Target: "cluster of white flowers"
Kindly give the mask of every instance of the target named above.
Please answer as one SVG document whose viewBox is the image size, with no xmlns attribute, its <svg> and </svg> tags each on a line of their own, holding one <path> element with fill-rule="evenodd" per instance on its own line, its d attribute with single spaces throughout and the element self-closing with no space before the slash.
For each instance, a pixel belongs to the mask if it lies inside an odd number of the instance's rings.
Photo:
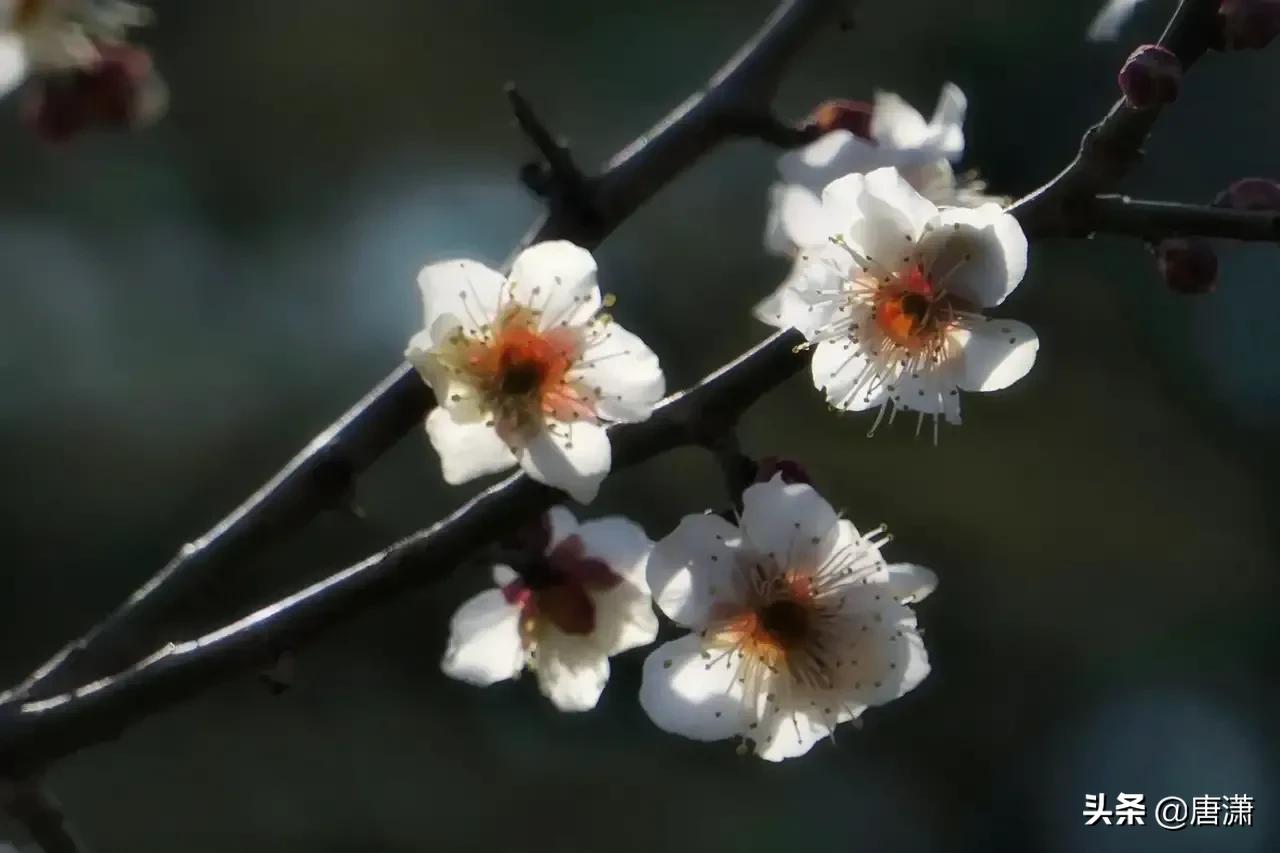
<svg viewBox="0 0 1280 853">
<path fill-rule="evenodd" d="M 881 555 L 883 529 L 861 533 L 807 484 L 787 484 L 781 475 L 744 491 L 742 515 L 736 525 L 714 514 L 691 515 L 656 546 L 637 525 L 617 517 L 579 524 L 567 509 L 557 506 L 546 515 L 541 538 L 526 552 L 521 574 L 504 564 L 493 567 L 496 588 L 481 593 L 464 604 L 454 616 L 442 667 L 451 676 L 482 687 L 516 677 L 525 667 L 535 671 L 540 689 L 563 712 L 593 709 L 608 679 L 610 656 L 654 642 L 658 629 L 649 590 L 666 617 L 692 632 L 655 648 L 645 662 L 639 701 L 657 726 L 700 741 L 738 737 L 764 759 L 776 761 L 803 754 L 838 725 L 910 691 L 929 673 L 929 663 L 911 604 L 925 597 L 937 583 L 932 573 L 919 566 L 887 563 Z"/>
<path fill-rule="evenodd" d="M 609 657 L 654 642 L 659 628 L 653 606 L 688 633 L 653 650 L 644 665 L 640 702 L 658 727 L 698 740 L 739 738 L 743 747 L 772 762 L 803 754 L 842 724 L 915 688 L 930 670 L 912 606 L 935 588 L 935 576 L 917 565 L 887 563 L 879 551 L 888 540 L 882 527 L 863 533 L 834 511 L 795 468 L 784 463 L 760 467 L 759 481 L 745 490 L 735 522 L 714 514 L 690 515 L 655 545 L 636 524 L 616 517 L 579 524 L 567 508 L 555 507 L 517 558 L 494 566 L 494 588 L 469 600 L 454 616 L 443 670 L 467 682 L 485 686 L 533 669 L 542 692 L 562 711 L 594 708 L 609 676 Z M 881 93 L 869 110 L 866 134 L 840 128 L 781 158 L 765 240 L 767 249 L 794 258 L 791 274 L 755 314 L 776 327 L 799 330 L 808 342 L 814 384 L 837 410 L 879 410 L 872 427 L 902 408 L 934 421 L 960 422 L 958 392 L 1004 389 L 1031 370 L 1039 346 L 1035 332 L 1020 322 L 984 316 L 1011 293 L 1027 271 L 1027 241 L 1016 220 L 976 184 L 957 180 L 952 164 L 963 155 L 964 94 L 948 84 L 929 122 L 896 95 Z M 609 424 L 645 421 L 664 395 L 665 379 L 654 352 L 606 314 L 591 253 L 566 241 L 534 244 L 517 257 L 508 276 L 468 259 L 428 265 L 419 276 L 426 317 L 405 353 L 437 398 L 425 425 L 448 482 L 456 484 L 518 465 L 531 477 L 590 503 L 611 466 Z"/>
</svg>

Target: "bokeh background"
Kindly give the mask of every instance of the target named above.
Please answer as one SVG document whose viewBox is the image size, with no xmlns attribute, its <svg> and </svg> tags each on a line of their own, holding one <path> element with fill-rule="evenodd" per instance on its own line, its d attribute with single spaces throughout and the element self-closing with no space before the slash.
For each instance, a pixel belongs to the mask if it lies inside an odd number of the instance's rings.
<svg viewBox="0 0 1280 853">
<path fill-rule="evenodd" d="M 1200 300 L 1167 294 L 1136 240 L 1037 243 L 1028 279 L 1003 310 L 1034 325 L 1043 340 L 1038 367 L 1012 390 L 967 398 L 965 426 L 946 430 L 937 449 L 902 422 L 867 440 L 865 420 L 831 418 L 804 377 L 759 403 L 743 426 L 748 451 L 800 458 L 829 497 L 863 525 L 886 521 L 897 535 L 889 556 L 935 566 L 942 586 L 921 609 L 934 670 L 920 689 L 798 760 L 777 767 L 660 733 L 635 703 L 642 652 L 623 656 L 596 713 L 558 715 L 527 680 L 482 691 L 443 679 L 438 668 L 450 612 L 488 580 L 474 569 L 347 622 L 298 654 L 296 687 L 274 697 L 252 675 L 237 679 L 57 766 L 50 781 L 94 850 L 132 853 L 679 850 L 1076 851 L 1261 851 L 1278 849 L 1277 628 L 1280 382 L 1280 256 L 1274 246 L 1222 246 L 1222 287 Z M 514 177 L 530 153 L 507 114 L 501 83 L 516 79 L 587 163 L 603 161 L 703 81 L 770 12 L 771 0 L 420 0 L 228 0 L 161 3 L 149 39 L 174 95 L 170 115 L 152 131 L 46 148 L 19 128 L 15 101 L 2 104 L 0 182 L 0 675 L 12 682 L 122 599 L 185 541 L 206 529 L 395 365 L 421 314 L 413 276 L 424 262 L 462 253 L 498 264 L 539 210 Z M 1172 2 L 1150 0 L 1115 45 L 1086 45 L 1082 35 L 1100 0 L 864 1 L 854 33 L 824 32 L 785 82 L 781 105 L 796 117 L 824 98 L 896 89 L 927 113 L 945 79 L 969 92 L 968 157 L 1001 192 L 1024 193 L 1060 168 L 1115 94 L 1114 71 L 1134 44 L 1153 39 Z M 746 141 L 720 150 L 626 223 L 596 254 L 621 318 L 662 353 L 672 388 L 686 385 L 766 334 L 748 311 L 784 274 L 760 243 L 776 152 Z M 1237 176 L 1280 173 L 1280 46 L 1265 54 L 1212 55 L 1192 74 L 1127 190 L 1157 197 L 1205 202 Z M 205 611 L 228 614 L 345 564 L 449 511 L 478 487 L 445 487 L 424 436 L 414 432 L 360 483 L 365 519 L 334 512 L 247 568 L 248 583 L 209 591 Z M 723 502 L 722 487 L 710 460 L 689 450 L 613 477 L 588 515 L 628 512 L 659 537 L 684 514 Z M 1255 827 L 1170 831 L 1083 827 L 1085 792 L 1249 795 L 1256 797 Z"/>
</svg>

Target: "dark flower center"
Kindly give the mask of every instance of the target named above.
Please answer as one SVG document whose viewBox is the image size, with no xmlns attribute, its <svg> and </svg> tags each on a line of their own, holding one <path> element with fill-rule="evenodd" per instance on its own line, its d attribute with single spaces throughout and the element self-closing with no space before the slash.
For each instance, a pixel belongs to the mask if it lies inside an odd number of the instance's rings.
<svg viewBox="0 0 1280 853">
<path fill-rule="evenodd" d="M 529 394 L 539 389 L 546 375 L 546 365 L 541 361 L 530 359 L 510 359 L 505 352 L 500 369 L 501 375 L 499 385 L 503 395 L 520 396 Z"/>
<path fill-rule="evenodd" d="M 789 599 L 782 599 L 770 603 L 758 611 L 759 626 L 784 649 L 792 648 L 803 643 L 809 634 L 810 624 L 810 610 L 801 604 Z"/>
</svg>

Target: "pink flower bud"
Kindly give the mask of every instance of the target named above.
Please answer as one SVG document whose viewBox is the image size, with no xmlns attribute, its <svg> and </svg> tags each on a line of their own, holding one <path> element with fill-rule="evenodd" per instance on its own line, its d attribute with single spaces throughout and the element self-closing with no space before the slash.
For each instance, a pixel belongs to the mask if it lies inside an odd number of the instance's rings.
<svg viewBox="0 0 1280 853">
<path fill-rule="evenodd" d="M 1217 284 L 1218 260 L 1212 246 L 1203 238 L 1190 237 L 1165 239 L 1157 247 L 1157 265 L 1169 288 L 1180 294 L 1197 295 L 1212 292 Z"/>
<path fill-rule="evenodd" d="M 1247 211 L 1280 211 L 1280 183 L 1269 179 L 1256 177 L 1238 180 L 1220 193 L 1213 202 L 1215 206 Z"/>
<path fill-rule="evenodd" d="M 1173 52 L 1157 45 L 1144 45 L 1133 52 L 1126 61 L 1119 75 L 1119 84 L 1128 105 L 1136 109 L 1148 109 L 1172 102 L 1178 95 L 1182 73 L 1181 62 Z"/>
<path fill-rule="evenodd" d="M 1221 23 L 1223 46 L 1228 49 L 1260 49 L 1266 47 L 1280 32 L 1280 0 L 1222 0 L 1218 10 Z"/>
<path fill-rule="evenodd" d="M 162 110 L 165 99 L 163 84 L 155 73 L 150 56 L 144 49 L 124 44 L 99 45 L 99 55 L 91 65 L 65 73 L 42 78 L 25 107 L 25 120 L 40 136 L 51 141 L 63 141 L 92 128 L 118 129 L 132 127 L 152 119 Z"/>
<path fill-rule="evenodd" d="M 835 130 L 845 130 L 865 140 L 872 141 L 871 130 L 873 107 L 871 103 L 844 99 L 826 101 L 819 105 L 810 118 L 809 125 L 814 128 L 822 135 Z"/>
<path fill-rule="evenodd" d="M 812 481 L 805 468 L 796 461 L 776 457 L 765 457 L 759 461 L 754 482 L 760 483 L 769 482 L 775 475 L 780 475 L 785 483 L 792 484 L 800 483 L 812 485 Z"/>
</svg>

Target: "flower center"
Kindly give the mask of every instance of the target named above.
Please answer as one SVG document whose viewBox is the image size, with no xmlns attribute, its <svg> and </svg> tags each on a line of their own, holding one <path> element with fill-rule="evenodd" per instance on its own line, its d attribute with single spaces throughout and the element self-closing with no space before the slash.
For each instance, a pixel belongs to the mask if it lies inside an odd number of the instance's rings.
<svg viewBox="0 0 1280 853">
<path fill-rule="evenodd" d="M 546 625 L 553 625 L 567 635 L 589 635 L 596 629 L 596 605 L 591 593 L 613 589 L 624 580 L 604 560 L 587 554 L 585 544 L 579 535 L 574 534 L 565 538 L 548 552 L 529 554 L 523 562 L 522 577 L 502 589 L 506 600 L 521 607 L 520 633 L 526 648 L 536 643 L 539 631 Z"/>
<path fill-rule="evenodd" d="M 757 611 L 758 629 L 768 635 L 775 645 L 784 650 L 795 648 L 803 644 L 810 634 L 810 626 L 811 612 L 809 608 L 791 599 L 782 599 L 769 603 Z"/>
<path fill-rule="evenodd" d="M 446 362 L 470 377 L 471 384 L 477 389 L 483 408 L 492 414 L 495 427 L 508 443 L 516 444 L 540 430 L 547 416 L 563 421 L 594 420 L 595 413 L 587 394 L 567 377 L 583 348 L 581 333 L 576 329 L 562 326 L 546 330 L 538 330 L 536 316 L 525 307 L 512 306 L 495 319 L 492 330 L 482 338 L 461 337 L 450 342 L 450 351 L 444 355 Z"/>
<path fill-rule="evenodd" d="M 546 360 L 537 358 L 530 358 L 522 351 L 512 348 L 503 351 L 500 357 L 499 378 L 497 383 L 504 395 L 525 395 L 540 389 L 547 374 L 549 366 Z"/>
<path fill-rule="evenodd" d="M 918 265 L 902 273 L 892 283 L 878 287 L 874 302 L 874 318 L 878 327 L 894 343 L 911 350 L 925 349 L 938 337 L 951 314 L 949 301 L 945 293 L 938 291 L 927 273 Z"/>
</svg>

